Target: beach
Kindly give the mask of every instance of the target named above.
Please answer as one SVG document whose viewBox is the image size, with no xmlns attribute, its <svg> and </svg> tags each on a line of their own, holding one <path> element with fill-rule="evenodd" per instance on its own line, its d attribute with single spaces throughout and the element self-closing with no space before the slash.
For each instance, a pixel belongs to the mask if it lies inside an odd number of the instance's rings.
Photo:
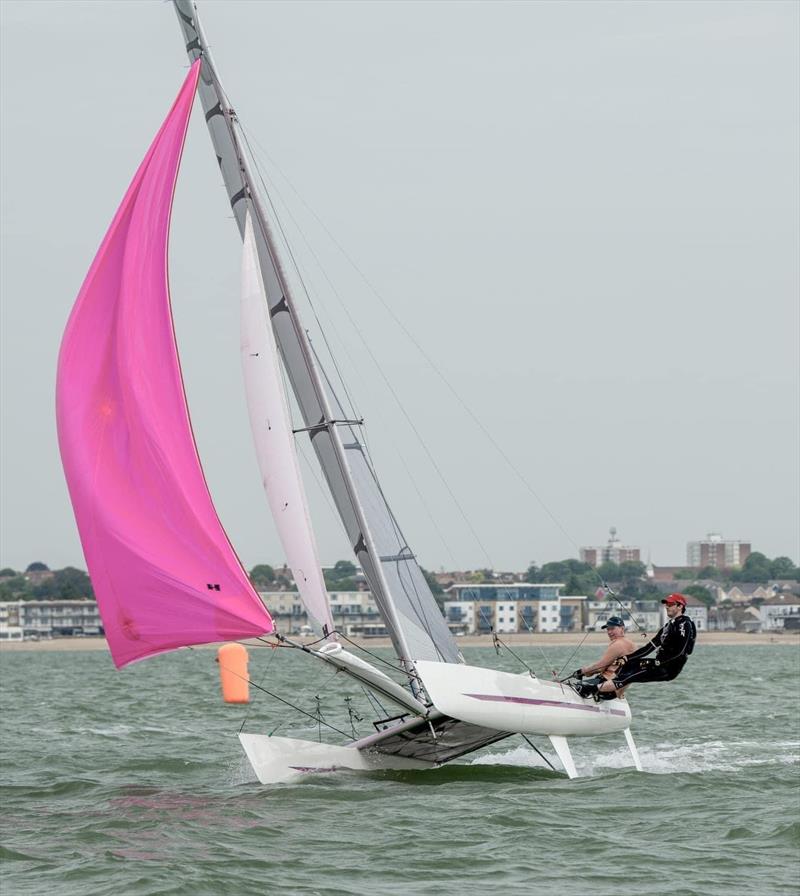
<svg viewBox="0 0 800 896">
<path fill-rule="evenodd" d="M 768 645 L 800 648 L 800 632 L 764 632 L 758 633 L 736 632 L 699 632 L 697 643 L 699 647 L 705 646 Z M 604 645 L 608 640 L 604 632 L 591 632 L 585 635 L 579 632 L 530 634 L 526 633 L 506 634 L 499 636 L 502 643 L 511 646 L 549 646 L 556 647 L 583 644 L 583 646 Z M 108 649 L 105 637 L 65 637 L 36 641 L 21 641 L 5 642 L 0 645 L 0 652 L 96 651 Z M 457 642 L 461 647 L 480 647 L 491 646 L 491 635 L 467 635 L 458 637 Z M 350 639 L 352 644 L 369 649 L 392 646 L 388 638 L 378 637 L 374 638 Z M 313 638 L 292 637 L 293 642 L 304 644 L 312 643 Z M 263 642 L 244 640 L 246 646 L 264 647 Z M 639 634 L 631 633 L 635 643 L 646 640 Z M 199 649 L 213 649 L 220 644 L 200 645 Z"/>
</svg>

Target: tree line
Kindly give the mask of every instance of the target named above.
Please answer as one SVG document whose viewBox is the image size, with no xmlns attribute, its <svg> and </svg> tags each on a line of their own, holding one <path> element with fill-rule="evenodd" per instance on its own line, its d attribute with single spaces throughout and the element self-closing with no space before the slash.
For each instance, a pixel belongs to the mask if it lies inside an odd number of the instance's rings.
<svg viewBox="0 0 800 896">
<path fill-rule="evenodd" d="M 605 585 L 610 586 L 620 597 L 633 600 L 661 599 L 662 594 L 646 576 L 646 565 L 638 561 L 606 562 L 595 568 L 586 563 L 571 558 L 561 561 L 546 563 L 540 569 L 535 563 L 529 566 L 525 579 L 532 583 L 564 583 L 563 594 L 590 595 Z M 767 558 L 762 552 L 752 552 L 740 568 L 720 570 L 714 567 L 695 569 L 686 568 L 676 571 L 674 579 L 682 581 L 713 581 L 727 588 L 737 583 L 765 584 L 776 579 L 800 581 L 800 568 L 788 557 Z M 682 591 L 699 599 L 708 605 L 715 603 L 713 593 L 703 584 L 686 585 Z"/>
<path fill-rule="evenodd" d="M 339 560 L 331 567 L 323 569 L 325 584 L 327 591 L 359 591 L 358 569 L 353 562 L 346 560 Z M 280 590 L 297 591 L 296 585 L 284 575 L 277 573 L 270 564 L 258 564 L 249 571 L 249 579 L 256 589 L 261 591 Z M 442 587 L 429 571 L 421 569 L 431 590 L 435 596 L 443 593 Z"/>
<path fill-rule="evenodd" d="M 548 562 L 541 566 L 531 563 L 526 571 L 524 580 L 529 583 L 562 583 L 564 595 L 591 595 L 604 585 L 609 585 L 622 598 L 634 600 L 660 599 L 662 594 L 647 577 L 645 564 L 637 561 L 626 561 L 620 564 L 606 562 L 596 568 L 579 560 L 569 558 L 564 560 Z M 46 600 L 95 598 L 90 579 L 85 571 L 72 567 L 51 571 L 45 563 L 32 562 L 22 573 L 10 568 L 0 569 L 0 601 L 37 599 Z M 678 570 L 674 576 L 679 580 L 710 580 L 727 587 L 740 582 L 763 584 L 776 579 L 800 581 L 800 568 L 788 557 L 769 558 L 759 552 L 753 552 L 746 559 L 741 568 L 721 570 L 711 567 Z M 247 573 L 256 590 L 265 591 L 279 590 L 296 591 L 297 587 L 290 576 L 268 564 L 257 564 Z M 338 560 L 333 567 L 323 569 L 327 591 L 359 591 L 358 569 L 352 561 Z M 713 597 L 708 588 L 696 584 L 683 587 L 685 593 L 692 594 L 707 604 L 713 603 Z M 432 573 L 423 569 L 423 574 L 437 601 L 442 602 L 443 589 Z M 471 574 L 471 580 L 478 582 L 495 582 L 493 570 L 486 569 Z"/>
<path fill-rule="evenodd" d="M 800 581 L 800 567 L 796 566 L 790 558 L 783 556 L 772 559 L 767 558 L 763 553 L 753 552 L 746 559 L 744 563 L 740 568 L 720 570 L 710 565 L 699 570 L 681 570 L 676 573 L 676 579 L 707 579 L 716 581 L 722 584 L 729 585 L 741 582 L 764 584 L 771 580 L 787 580 Z"/>
<path fill-rule="evenodd" d="M 527 568 L 524 581 L 531 583 L 563 583 L 562 595 L 592 595 L 606 585 L 613 588 L 616 594 L 622 598 L 636 600 L 660 599 L 662 595 L 651 581 L 646 578 L 646 565 L 638 561 L 625 561 L 620 564 L 606 562 L 595 568 L 589 564 L 572 558 L 549 562 L 540 567 L 533 563 Z"/>
<path fill-rule="evenodd" d="M 8 567 L 0 570 L 0 601 L 33 600 L 87 599 L 94 599 L 94 593 L 89 576 L 85 571 L 72 567 L 66 567 L 60 570 L 50 571 L 46 564 L 39 562 L 30 563 L 23 574 Z M 49 572 L 47 576 L 36 575 Z"/>
</svg>

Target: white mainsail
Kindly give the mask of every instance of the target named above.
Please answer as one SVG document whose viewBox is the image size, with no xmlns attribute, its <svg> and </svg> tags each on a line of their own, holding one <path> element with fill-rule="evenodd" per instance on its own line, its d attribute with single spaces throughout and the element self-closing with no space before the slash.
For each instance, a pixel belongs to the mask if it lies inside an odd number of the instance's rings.
<svg viewBox="0 0 800 896">
<path fill-rule="evenodd" d="M 334 627 L 294 445 L 290 414 L 281 378 L 277 349 L 270 321 L 265 291 L 260 272 L 253 224 L 249 211 L 246 216 L 242 261 L 241 302 L 241 360 L 251 427 L 264 488 L 289 565 L 312 624 L 319 634 L 333 631 Z"/>
</svg>

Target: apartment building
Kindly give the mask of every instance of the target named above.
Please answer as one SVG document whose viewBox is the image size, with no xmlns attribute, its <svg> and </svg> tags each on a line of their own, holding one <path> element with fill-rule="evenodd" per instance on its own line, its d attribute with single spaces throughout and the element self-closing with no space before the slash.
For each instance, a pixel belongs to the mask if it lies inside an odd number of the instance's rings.
<svg viewBox="0 0 800 896">
<path fill-rule="evenodd" d="M 707 535 L 706 539 L 687 542 L 687 566 L 695 568 L 714 567 L 718 569 L 724 569 L 742 566 L 744 562 L 751 553 L 751 544 L 737 540 L 724 540 L 721 534 L 712 532 Z"/>
<path fill-rule="evenodd" d="M 445 616 L 452 631 L 457 634 L 488 633 L 493 630 L 497 633 L 579 631 L 583 628 L 583 608 L 586 599 L 582 596 L 561 596 L 560 591 L 564 584 L 504 583 L 479 584 L 462 582 L 451 585 L 446 591 Z"/>
<path fill-rule="evenodd" d="M 350 637 L 386 636 L 387 631 L 371 593 L 367 591 L 353 591 L 349 592 L 329 592 L 330 607 L 334 624 L 337 630 Z M 304 607 L 298 592 L 260 592 L 260 595 L 281 633 L 290 634 L 309 634 L 312 630 Z"/>
<path fill-rule="evenodd" d="M 617 536 L 617 530 L 614 526 L 609 529 L 609 538 L 606 544 L 602 546 L 581 547 L 579 552 L 580 560 L 594 567 L 598 567 L 604 563 L 611 562 L 618 564 L 629 561 L 641 562 L 641 552 L 639 547 L 625 545 Z"/>
<path fill-rule="evenodd" d="M 105 634 L 96 601 L 86 600 L 40 600 L 10 601 L 0 603 L 0 640 L 30 640 L 69 636 L 96 636 Z"/>
</svg>

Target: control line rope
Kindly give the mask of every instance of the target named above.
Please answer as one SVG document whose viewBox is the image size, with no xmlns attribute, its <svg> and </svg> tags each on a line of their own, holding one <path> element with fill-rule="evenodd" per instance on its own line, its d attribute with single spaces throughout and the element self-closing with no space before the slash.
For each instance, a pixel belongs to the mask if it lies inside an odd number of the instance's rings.
<svg viewBox="0 0 800 896">
<path fill-rule="evenodd" d="M 245 681 L 250 685 L 300 713 L 310 718 L 315 722 L 319 722 L 317 717 L 267 689 L 260 684 L 255 682 L 248 676 L 244 676 L 227 666 L 222 665 L 217 658 L 216 661 L 220 667 L 241 680 Z M 329 728 L 346 737 L 350 737 L 347 733 L 326 722 L 322 722 Z M 194 646 L 186 644 L 185 649 L 190 651 L 194 651 Z M 335 671 L 332 676 L 325 683 L 325 687 L 335 677 L 336 673 Z M 273 648 L 284 646 L 266 643 Z M 260 638 L 256 640 L 264 640 Z"/>
<path fill-rule="evenodd" d="M 490 631 L 496 651 L 499 656 L 499 647 L 502 646 L 525 668 L 533 678 L 537 678 L 535 671 L 520 657 L 513 651 L 509 645 L 502 641 L 495 631 L 482 609 L 480 612 L 485 623 L 489 625 Z"/>
</svg>

